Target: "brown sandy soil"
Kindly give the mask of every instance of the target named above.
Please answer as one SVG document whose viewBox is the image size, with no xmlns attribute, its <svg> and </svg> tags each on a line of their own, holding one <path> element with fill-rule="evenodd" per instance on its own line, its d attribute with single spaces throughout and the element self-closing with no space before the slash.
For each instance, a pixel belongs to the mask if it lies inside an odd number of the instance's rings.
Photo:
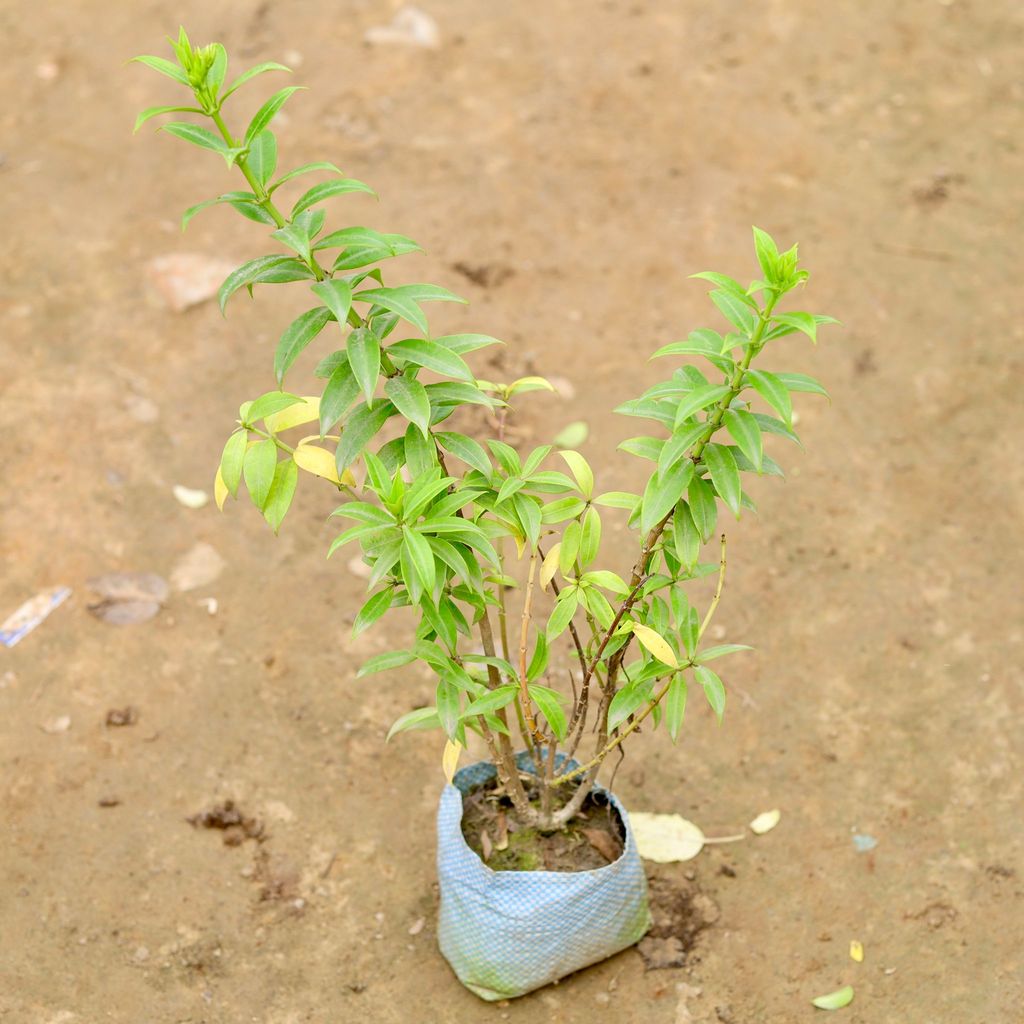
<svg viewBox="0 0 1024 1024">
<path fill-rule="evenodd" d="M 54 583 L 74 587 L 73 599 L 0 660 L 0 1021 L 20 1022 L 611 1022 L 759 1024 L 817 1019 L 810 998 L 852 982 L 857 1000 L 835 1019 L 866 1024 L 1011 1024 L 1022 1020 L 1021 710 L 1021 269 L 1024 8 L 997 0 L 511 3 L 430 0 L 443 37 L 439 51 L 362 45 L 362 31 L 391 17 L 388 3 L 6 2 L 0 6 L 4 228 L 0 282 L 3 468 L 0 614 Z M 540 438 L 585 417 L 604 489 L 634 487 L 641 467 L 610 449 L 637 429 L 606 411 L 657 378 L 645 354 L 716 317 L 690 272 L 708 267 L 749 276 L 751 222 L 800 247 L 813 275 L 807 303 L 846 322 L 816 349 L 796 341 L 772 365 L 819 375 L 835 399 L 800 403 L 805 452 L 782 451 L 789 478 L 754 485 L 762 514 L 730 530 L 731 571 L 719 619 L 728 638 L 758 647 L 731 667 L 731 704 L 721 729 L 695 701 L 678 748 L 660 734 L 632 747 L 615 785 L 627 808 L 678 812 L 721 834 L 776 806 L 783 821 L 770 835 L 712 849 L 666 875 L 694 884 L 720 911 L 683 968 L 647 972 L 635 950 L 505 1007 L 486 1006 L 458 986 L 436 949 L 432 818 L 442 778 L 434 733 L 381 744 L 390 720 L 431 694 L 425 674 L 353 680 L 359 661 L 396 640 L 374 631 L 352 645 L 348 627 L 362 583 L 325 555 L 331 494 L 306 485 L 278 541 L 249 508 L 187 510 L 171 497 L 172 484 L 206 487 L 238 403 L 269 386 L 271 349 L 296 300 L 273 290 L 235 302 L 226 322 L 211 303 L 173 315 L 146 292 L 144 263 L 184 250 L 240 261 L 262 251 L 262 229 L 221 210 L 202 214 L 182 238 L 177 211 L 234 185 L 218 161 L 165 136 L 131 138 L 134 113 L 171 97 L 173 85 L 123 60 L 159 47 L 182 20 L 196 39 L 222 38 L 238 63 L 303 55 L 279 142 L 290 163 L 329 158 L 382 194 L 336 201 L 334 220 L 409 233 L 428 250 L 395 266 L 391 280 L 436 280 L 470 296 L 472 308 L 439 310 L 435 326 L 488 331 L 509 341 L 508 366 L 562 374 L 577 388 L 571 402 L 528 396 L 519 419 Z M 173 596 L 152 622 L 118 629 L 88 615 L 87 577 L 116 569 L 169 572 L 201 540 L 227 562 L 215 584 Z M 259 838 L 191 827 L 184 819 L 228 799 L 265 827 Z M 105 726 L 109 708 L 138 707 L 134 726 Z M 492 268 L 485 288 L 452 267 Z M 878 838 L 872 853 L 856 852 L 852 832 Z M 609 530 L 605 552 L 621 571 L 618 536 Z M 862 965 L 847 956 L 852 937 L 867 948 Z M 66 732 L 39 728 L 67 714 Z"/>
</svg>

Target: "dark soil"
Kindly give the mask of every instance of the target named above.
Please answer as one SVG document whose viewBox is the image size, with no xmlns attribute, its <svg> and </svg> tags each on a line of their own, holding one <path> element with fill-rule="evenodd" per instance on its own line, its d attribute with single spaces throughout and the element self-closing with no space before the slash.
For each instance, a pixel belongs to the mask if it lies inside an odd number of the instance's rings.
<svg viewBox="0 0 1024 1024">
<path fill-rule="evenodd" d="M 618 859 L 624 847 L 625 831 L 619 814 L 603 794 L 590 794 L 581 810 L 564 829 L 548 833 L 517 822 L 510 799 L 499 793 L 495 779 L 472 789 L 464 799 L 462 830 L 466 842 L 491 869 L 498 871 L 526 871 L 543 870 L 561 872 L 585 871 L 604 867 Z"/>
</svg>

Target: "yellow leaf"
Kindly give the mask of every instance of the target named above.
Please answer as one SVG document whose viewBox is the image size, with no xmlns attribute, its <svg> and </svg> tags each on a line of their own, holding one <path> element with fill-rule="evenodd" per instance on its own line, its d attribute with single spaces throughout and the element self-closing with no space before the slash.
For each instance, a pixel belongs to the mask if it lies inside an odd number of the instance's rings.
<svg viewBox="0 0 1024 1024">
<path fill-rule="evenodd" d="M 542 590 L 546 590 L 549 584 L 553 578 L 558 568 L 561 543 L 556 543 L 549 551 L 545 557 L 540 570 L 540 583 Z"/>
<path fill-rule="evenodd" d="M 219 467 L 215 476 L 214 487 L 214 495 L 216 504 L 219 510 L 223 510 L 224 503 L 229 493 L 228 489 L 223 479 L 222 473 Z"/>
<path fill-rule="evenodd" d="M 272 433 L 278 433 L 296 426 L 318 420 L 320 400 L 318 396 L 303 397 L 303 401 L 265 417 L 264 421 L 268 431 Z"/>
<path fill-rule="evenodd" d="M 864 957 L 864 949 L 862 943 L 857 940 L 851 940 L 850 945 L 850 956 L 854 961 L 859 963 L 863 961 Z"/>
<path fill-rule="evenodd" d="M 764 834 L 776 827 L 781 817 L 781 813 L 777 808 L 758 815 L 749 825 L 751 831 L 758 835 Z"/>
<path fill-rule="evenodd" d="M 675 654 L 667 642 L 654 630 L 646 626 L 634 622 L 632 626 L 633 631 L 640 643 L 657 659 L 670 667 L 677 668 L 678 664 Z"/>
<path fill-rule="evenodd" d="M 323 448 L 308 443 L 301 443 L 296 447 L 293 458 L 297 466 L 306 471 L 326 479 L 336 484 L 340 482 L 337 472 L 334 454 Z"/>
<path fill-rule="evenodd" d="M 458 764 L 462 749 L 461 743 L 449 739 L 446 743 L 442 758 L 442 766 L 446 779 L 451 784 Z"/>
</svg>

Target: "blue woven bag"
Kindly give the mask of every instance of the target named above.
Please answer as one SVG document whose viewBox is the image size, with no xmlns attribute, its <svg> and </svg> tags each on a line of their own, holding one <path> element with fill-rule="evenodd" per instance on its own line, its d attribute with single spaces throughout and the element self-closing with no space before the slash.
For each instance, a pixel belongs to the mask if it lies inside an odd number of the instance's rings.
<svg viewBox="0 0 1024 1024">
<path fill-rule="evenodd" d="M 595 793 L 604 794 L 621 817 L 626 833 L 625 849 L 619 859 L 603 868 L 577 872 L 527 871 L 493 871 L 465 842 L 461 829 L 464 794 L 493 777 L 496 769 L 487 761 L 462 768 L 442 793 L 438 816 L 438 872 L 441 900 L 438 930 L 439 948 L 464 986 L 486 1001 L 517 997 L 602 960 L 638 942 L 651 925 L 645 875 L 626 813 L 615 796 L 595 786 Z M 532 763 L 524 752 L 518 759 L 521 770 L 532 771 Z"/>
</svg>

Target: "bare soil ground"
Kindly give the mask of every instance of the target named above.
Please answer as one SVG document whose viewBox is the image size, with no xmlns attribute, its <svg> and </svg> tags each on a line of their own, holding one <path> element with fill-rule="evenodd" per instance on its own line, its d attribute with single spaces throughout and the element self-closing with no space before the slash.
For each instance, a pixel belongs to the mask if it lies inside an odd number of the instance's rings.
<svg viewBox="0 0 1024 1024">
<path fill-rule="evenodd" d="M 363 30 L 392 16 L 386 2 L 6 2 L 0 6 L 4 241 L 0 258 L 0 434 L 3 446 L 0 618 L 43 587 L 68 584 L 74 597 L 0 660 L 0 1020 L 14 1024 L 121 1022 L 611 1022 L 755 1024 L 814 1020 L 810 998 L 852 982 L 851 1024 L 1013 1024 L 1023 1019 L 1021 515 L 1024 510 L 1020 318 L 1024 8 L 1001 0 L 511 3 L 430 0 L 443 39 L 437 51 L 362 44 Z M 760 515 L 730 529 L 731 571 L 719 620 L 729 638 L 758 648 L 729 672 L 730 706 L 721 729 L 695 702 L 678 748 L 660 734 L 633 746 L 615 781 L 627 808 L 680 812 L 712 833 L 733 831 L 768 807 L 783 811 L 778 829 L 657 873 L 662 894 L 688 886 L 712 906 L 685 966 L 649 971 L 635 950 L 507 1006 L 486 1006 L 458 986 L 436 949 L 432 826 L 441 777 L 436 735 L 381 744 L 389 721 L 431 694 L 423 674 L 354 680 L 356 665 L 396 637 L 347 638 L 362 582 L 325 557 L 331 494 L 306 486 L 277 541 L 249 508 L 188 510 L 171 497 L 174 483 L 206 488 L 238 402 L 267 388 L 272 348 L 293 306 L 273 290 L 235 303 L 226 322 L 211 303 L 173 315 L 148 293 L 143 266 L 157 255 L 191 251 L 239 262 L 262 251 L 261 229 L 220 210 L 201 215 L 183 238 L 177 211 L 234 185 L 218 162 L 167 137 L 131 138 L 134 113 L 171 97 L 173 85 L 123 61 L 156 50 L 181 21 L 196 39 L 222 38 L 238 62 L 302 57 L 279 143 L 292 163 L 330 158 L 383 196 L 347 199 L 334 217 L 412 235 L 427 248 L 391 273 L 461 289 L 473 307 L 439 311 L 437 326 L 490 332 L 508 340 L 507 369 L 557 372 L 575 385 L 572 401 L 527 396 L 517 422 L 542 440 L 573 419 L 587 419 L 604 489 L 634 487 L 641 467 L 612 449 L 635 425 L 605 412 L 656 379 L 646 353 L 715 318 L 692 270 L 751 274 L 750 223 L 799 243 L 813 275 L 807 303 L 847 324 L 817 348 L 793 343 L 775 366 L 819 375 L 834 398 L 800 403 L 806 453 L 784 452 L 788 480 L 759 482 Z M 114 569 L 169 573 L 201 541 L 227 563 L 215 583 L 173 596 L 151 622 L 116 628 L 89 615 L 85 579 Z M 240 820 L 214 828 L 186 820 L 231 800 Z M 605 552 L 623 570 L 621 536 L 609 530 Z M 134 723 L 107 725 L 108 711 L 131 707 Z M 864 963 L 849 959 L 849 940 L 864 942 Z M 877 838 L 874 850 L 859 852 L 853 834 Z"/>
</svg>

